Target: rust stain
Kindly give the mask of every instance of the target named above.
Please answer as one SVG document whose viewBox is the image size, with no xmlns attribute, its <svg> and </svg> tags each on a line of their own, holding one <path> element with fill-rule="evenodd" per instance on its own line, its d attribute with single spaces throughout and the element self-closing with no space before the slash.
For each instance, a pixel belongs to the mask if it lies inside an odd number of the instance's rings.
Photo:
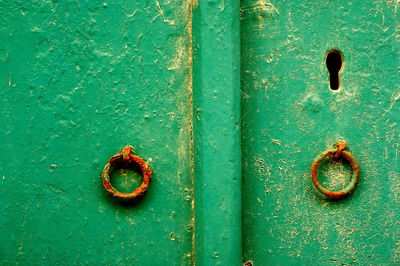
<svg viewBox="0 0 400 266">
<path fill-rule="evenodd" d="M 350 152 L 346 151 L 347 145 L 345 141 L 341 140 L 336 143 L 335 147 L 327 150 L 318 155 L 312 164 L 311 169 L 311 175 L 312 181 L 314 185 L 318 191 L 326 196 L 331 199 L 339 199 L 347 196 L 353 192 L 359 180 L 360 172 L 358 164 L 355 159 Z M 329 157 L 336 158 L 340 157 L 341 156 L 349 162 L 352 168 L 352 176 L 350 184 L 342 190 L 338 191 L 331 191 L 327 189 L 321 185 L 318 179 L 318 167 L 321 162 L 325 159 Z"/>
<path fill-rule="evenodd" d="M 135 198 L 144 194 L 148 189 L 150 183 L 152 172 L 149 166 L 143 159 L 138 156 L 134 155 L 134 150 L 132 146 L 128 145 L 121 150 L 121 152 L 111 157 L 109 161 L 104 168 L 101 175 L 104 188 L 105 188 L 108 193 L 117 198 L 126 200 Z M 123 193 L 114 188 L 110 180 L 111 166 L 115 165 L 119 162 L 123 162 L 128 164 L 132 163 L 137 164 L 140 168 L 143 175 L 143 179 L 142 184 L 131 193 Z"/>
</svg>

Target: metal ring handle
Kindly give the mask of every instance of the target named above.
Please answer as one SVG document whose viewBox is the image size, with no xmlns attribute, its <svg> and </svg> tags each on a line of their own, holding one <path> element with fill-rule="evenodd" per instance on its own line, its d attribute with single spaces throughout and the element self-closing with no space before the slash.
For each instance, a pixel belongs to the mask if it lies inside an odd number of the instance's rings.
<svg viewBox="0 0 400 266">
<path fill-rule="evenodd" d="M 314 160 L 311 167 L 311 173 L 312 181 L 314 185 L 319 192 L 332 199 L 339 199 L 344 197 L 348 195 L 353 192 L 357 184 L 359 179 L 360 173 L 359 167 L 357 162 L 353 156 L 349 151 L 345 150 L 347 146 L 345 141 L 339 141 L 334 148 L 329 149 L 319 154 Z M 352 170 L 351 180 L 349 184 L 343 189 L 339 191 L 331 191 L 325 188 L 319 183 L 317 175 L 318 175 L 318 166 L 325 158 L 330 157 L 337 158 L 341 156 L 351 164 Z"/>
<path fill-rule="evenodd" d="M 148 164 L 141 158 L 133 154 L 133 146 L 128 145 L 122 149 L 121 152 L 111 157 L 102 172 L 102 182 L 104 187 L 108 193 L 115 197 L 122 199 L 132 199 L 144 194 L 147 190 L 149 186 L 151 178 L 152 172 Z M 143 180 L 140 186 L 130 193 L 123 193 L 114 188 L 110 181 L 110 177 L 111 167 L 115 165 L 119 162 L 134 163 L 138 165 L 142 172 L 143 176 Z"/>
</svg>

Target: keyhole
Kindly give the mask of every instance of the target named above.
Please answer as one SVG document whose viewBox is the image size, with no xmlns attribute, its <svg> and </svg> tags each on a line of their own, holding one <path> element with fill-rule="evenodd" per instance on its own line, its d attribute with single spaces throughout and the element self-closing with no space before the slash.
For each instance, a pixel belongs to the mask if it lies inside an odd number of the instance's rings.
<svg viewBox="0 0 400 266">
<path fill-rule="evenodd" d="M 326 65 L 328 69 L 330 77 L 330 88 L 333 90 L 338 90 L 340 86 L 340 74 L 342 67 L 342 53 L 337 50 L 331 50 L 327 53 L 326 60 Z"/>
</svg>

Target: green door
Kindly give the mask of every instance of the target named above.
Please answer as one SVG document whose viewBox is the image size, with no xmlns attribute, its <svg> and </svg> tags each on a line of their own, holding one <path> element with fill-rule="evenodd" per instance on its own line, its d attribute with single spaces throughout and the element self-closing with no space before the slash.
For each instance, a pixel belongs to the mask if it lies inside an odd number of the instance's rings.
<svg viewBox="0 0 400 266">
<path fill-rule="evenodd" d="M 398 1 L 344 1 L 186 0 L 124 1 L 120 0 L 48 1 L 2 0 L 0 4 L 0 152 L 1 215 L 0 222 L 0 265 L 241 265 L 400 264 L 400 157 L 399 22 L 400 5 Z M 100 176 L 110 157 L 120 152 L 129 143 L 153 171 L 149 188 L 145 196 L 132 201 L 119 200 L 107 194 Z M 328 190 L 339 191 L 348 187 L 359 166 L 361 174 L 358 184 L 348 197 L 332 200 L 318 192 L 311 181 L 311 163 L 323 152 L 332 148 L 339 140 L 346 141 L 348 150 L 336 151 L 317 166 L 319 183 Z M 122 193 L 131 192 L 145 181 L 139 168 L 119 163 L 112 168 L 112 185 Z M 354 157 L 353 170 L 344 158 L 346 153 Z"/>
<path fill-rule="evenodd" d="M 399 32 L 400 5 L 398 1 L 260 1 L 246 0 L 241 2 L 242 16 L 241 24 L 242 108 L 243 252 L 244 261 L 252 261 L 254 265 L 329 264 L 338 265 L 361 264 L 400 264 L 400 170 L 399 145 L 400 141 Z M 341 138 L 346 141 L 361 170 L 360 181 L 353 194 L 344 199 L 333 201 L 321 196 L 313 186 L 310 177 L 311 163 L 317 155 L 331 147 Z M 329 190 L 342 190 L 348 183 L 351 170 L 348 164 L 335 160 L 325 160 L 319 167 L 319 180 Z M 334 48 L 343 55 L 340 75 L 339 89 L 335 90 L 335 75 L 328 71 L 332 60 L 326 61 L 327 53 Z"/>
<path fill-rule="evenodd" d="M 186 265 L 192 262 L 192 171 L 190 122 L 191 118 L 190 61 L 190 5 L 179 1 L 17 1 L 0 1 L 0 111 L 1 117 L 0 148 L 1 217 L 0 222 L 0 265 L 127 265 Z M 120 202 L 108 195 L 101 183 L 100 174 L 110 157 L 120 151 L 127 144 L 134 145 L 136 153 L 148 162 L 153 171 L 152 181 L 147 194 L 142 200 L 131 203 Z M 140 183 L 138 171 L 123 168 L 115 171 L 113 184 L 122 192 L 130 192 Z"/>
</svg>

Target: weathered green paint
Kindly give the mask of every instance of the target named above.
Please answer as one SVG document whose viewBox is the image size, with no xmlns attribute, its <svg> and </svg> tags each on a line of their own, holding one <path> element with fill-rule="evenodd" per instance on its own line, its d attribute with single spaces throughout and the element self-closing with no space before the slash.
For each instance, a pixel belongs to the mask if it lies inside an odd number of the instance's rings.
<svg viewBox="0 0 400 266">
<path fill-rule="evenodd" d="M 0 1 L 0 102 L 1 126 L 0 136 L 1 230 L 0 264 L 43 265 L 101 264 L 110 265 L 186 265 L 192 262 L 192 171 L 190 122 L 192 110 L 191 101 L 190 33 L 189 29 L 191 12 L 189 4 L 185 1 L 94 1 L 13 1 Z M 136 153 L 149 163 L 154 172 L 148 192 L 142 200 L 129 205 L 118 202 L 109 195 L 102 186 L 100 174 L 110 157 L 127 144 L 134 146 Z M 132 176 L 121 176 L 115 181 L 121 190 L 131 191 L 132 187 L 123 187 Z"/>
<path fill-rule="evenodd" d="M 242 151 L 243 185 L 243 255 L 245 261 L 252 260 L 254 265 L 331 264 L 395 264 L 400 262 L 400 220 L 399 117 L 399 24 L 400 6 L 398 1 L 263 1 L 245 0 L 241 2 L 242 15 L 241 26 L 242 82 Z M 341 138 L 346 140 L 360 166 L 361 174 L 359 185 L 350 197 L 337 201 L 329 201 L 320 196 L 313 186 L 310 177 L 310 165 L 317 155 L 333 145 Z M 336 91 L 329 90 L 329 77 L 324 55 L 331 49 L 338 49 L 344 55 L 344 66 L 341 76 L 341 88 Z M 327 172 L 322 182 L 329 190 L 343 189 L 343 175 L 338 164 L 328 163 L 319 170 Z M 349 169 L 343 166 L 343 170 L 349 177 Z"/>
<path fill-rule="evenodd" d="M 274 1 L 256 0 L 142 1 L 24 1 L 0 1 L 0 113 L 2 120 L 0 135 L 1 231 L 0 264 L 47 265 L 59 264 L 208 265 L 240 265 L 241 261 L 253 261 L 255 265 L 324 264 L 395 264 L 400 262 L 399 207 L 400 196 L 399 149 L 399 22 L 400 5 L 398 1 Z M 361 169 L 360 183 L 350 197 L 337 201 L 328 201 L 317 192 L 311 183 L 310 170 L 312 160 L 340 139 L 346 140 Z M 149 163 L 153 172 L 151 186 L 140 201 L 121 202 L 107 194 L 101 183 L 100 173 L 110 157 L 127 144 L 133 145 L 136 153 Z M 319 167 L 321 185 L 331 190 L 341 190 L 349 181 L 350 167 L 341 163 L 323 161 Z M 330 91 L 325 56 L 331 48 L 343 52 L 344 64 L 339 91 Z M 122 192 L 130 192 L 140 185 L 139 169 L 119 169 L 113 179 L 114 186 Z M 239 24 L 239 4 L 243 18 Z"/>
<path fill-rule="evenodd" d="M 194 147 L 195 169 L 195 250 L 197 265 L 241 265 L 241 204 L 240 135 L 240 54 L 239 1 L 232 0 L 226 1 L 200 0 L 197 7 L 193 8 L 193 63 Z"/>
</svg>

